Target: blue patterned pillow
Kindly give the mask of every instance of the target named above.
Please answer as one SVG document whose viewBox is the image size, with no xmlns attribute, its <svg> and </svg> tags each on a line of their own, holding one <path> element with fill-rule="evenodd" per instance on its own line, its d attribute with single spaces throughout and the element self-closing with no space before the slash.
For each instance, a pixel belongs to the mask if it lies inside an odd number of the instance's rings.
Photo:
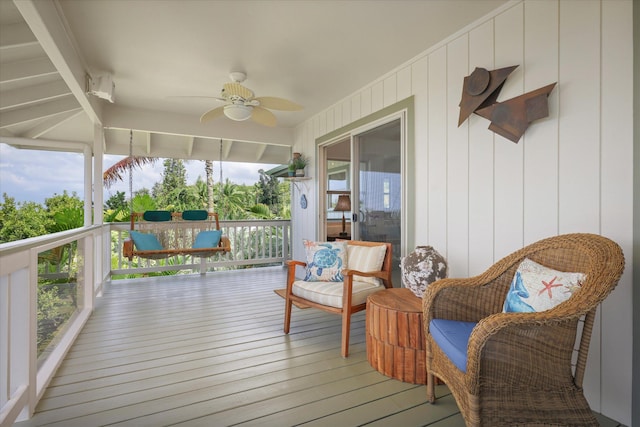
<svg viewBox="0 0 640 427">
<path fill-rule="evenodd" d="M 513 279 L 503 307 L 503 312 L 539 312 L 548 310 L 569 299 L 573 293 L 580 289 L 586 275 L 582 273 L 564 272 L 552 269 L 525 258 L 519 266 Z"/>
<path fill-rule="evenodd" d="M 130 236 L 132 239 L 136 248 L 141 251 L 156 250 L 162 250 L 164 249 L 154 234 L 142 233 L 135 231 L 130 231 Z"/>
<path fill-rule="evenodd" d="M 343 281 L 342 269 L 347 267 L 347 242 L 315 242 L 304 239 L 303 243 L 306 251 L 307 265 L 305 281 L 326 281 L 339 282 Z"/>
</svg>

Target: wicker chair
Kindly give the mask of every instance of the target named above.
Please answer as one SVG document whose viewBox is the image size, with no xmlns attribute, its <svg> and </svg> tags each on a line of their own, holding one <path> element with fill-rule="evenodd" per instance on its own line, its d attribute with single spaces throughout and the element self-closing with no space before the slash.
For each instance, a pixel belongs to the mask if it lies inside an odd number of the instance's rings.
<svg viewBox="0 0 640 427">
<path fill-rule="evenodd" d="M 620 247 L 609 239 L 594 234 L 569 234 L 549 238 L 530 245 L 506 257 L 478 276 L 466 279 L 445 279 L 429 285 L 423 299 L 424 321 L 427 355 L 427 396 L 431 404 L 435 402 L 434 376 L 444 381 L 452 391 L 467 426 L 559 425 L 584 426 L 598 424 L 583 394 L 582 385 L 593 324 L 597 307 L 615 287 L 624 269 L 624 257 Z M 546 311 L 527 313 L 502 313 L 504 301 L 518 265 L 526 257 L 547 267 L 566 272 L 581 272 L 587 274 L 582 287 L 566 301 Z M 470 335 L 466 349 L 466 372 L 459 370 L 438 345 L 428 330 L 433 318 L 477 322 Z"/>
</svg>

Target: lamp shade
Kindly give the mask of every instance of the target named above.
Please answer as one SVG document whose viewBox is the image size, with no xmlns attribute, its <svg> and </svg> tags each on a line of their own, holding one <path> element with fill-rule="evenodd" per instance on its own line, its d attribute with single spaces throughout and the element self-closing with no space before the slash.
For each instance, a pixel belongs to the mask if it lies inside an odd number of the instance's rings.
<svg viewBox="0 0 640 427">
<path fill-rule="evenodd" d="M 351 206 L 350 197 L 349 195 L 339 195 L 337 203 L 333 210 L 336 211 L 349 211 L 351 210 Z"/>
<path fill-rule="evenodd" d="M 242 121 L 246 120 L 250 118 L 253 110 L 250 106 L 239 104 L 232 104 L 224 106 L 224 114 L 229 118 L 236 121 Z"/>
</svg>

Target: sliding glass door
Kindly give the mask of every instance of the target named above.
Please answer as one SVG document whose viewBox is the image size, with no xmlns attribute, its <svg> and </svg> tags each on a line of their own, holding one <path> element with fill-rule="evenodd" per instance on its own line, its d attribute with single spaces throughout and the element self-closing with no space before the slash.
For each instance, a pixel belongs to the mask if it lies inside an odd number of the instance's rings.
<svg viewBox="0 0 640 427">
<path fill-rule="evenodd" d="M 393 258 L 394 269 L 399 270 L 402 243 L 401 239 L 402 221 L 401 209 L 403 204 L 402 195 L 402 127 L 400 118 L 353 135 L 353 145 L 352 149 L 353 157 L 358 160 L 353 162 L 352 208 L 353 214 L 352 233 L 354 239 L 389 242 L 393 244 L 394 251 Z M 400 282 L 394 281 L 398 287 Z"/>
<path fill-rule="evenodd" d="M 393 282 L 395 287 L 401 287 L 399 263 L 402 255 L 415 244 L 413 235 L 415 231 L 414 200 L 407 195 L 412 194 L 414 185 L 412 177 L 414 173 L 413 97 L 410 97 L 316 139 L 319 171 L 318 226 L 319 238 L 334 240 L 340 238 L 390 242 L 393 246 Z"/>
</svg>

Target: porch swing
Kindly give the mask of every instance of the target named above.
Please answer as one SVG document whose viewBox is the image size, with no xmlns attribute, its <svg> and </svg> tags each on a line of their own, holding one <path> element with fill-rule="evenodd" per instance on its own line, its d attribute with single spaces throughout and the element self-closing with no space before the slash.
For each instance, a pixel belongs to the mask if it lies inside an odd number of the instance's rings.
<svg viewBox="0 0 640 427">
<path fill-rule="evenodd" d="M 133 212 L 132 169 L 133 165 L 129 163 L 129 186 L 131 203 L 130 236 L 123 241 L 123 256 L 131 260 L 135 256 L 146 259 L 160 259 L 167 258 L 177 255 L 187 255 L 204 258 L 210 257 L 218 253 L 226 253 L 231 251 L 230 241 L 227 236 L 223 236 L 219 224 L 218 214 L 204 210 L 187 210 L 183 212 L 172 212 L 164 210 L 157 210 L 141 212 Z M 132 136 L 132 129 L 130 133 L 129 156 L 133 159 Z M 220 157 L 220 168 L 223 162 Z"/>
</svg>

